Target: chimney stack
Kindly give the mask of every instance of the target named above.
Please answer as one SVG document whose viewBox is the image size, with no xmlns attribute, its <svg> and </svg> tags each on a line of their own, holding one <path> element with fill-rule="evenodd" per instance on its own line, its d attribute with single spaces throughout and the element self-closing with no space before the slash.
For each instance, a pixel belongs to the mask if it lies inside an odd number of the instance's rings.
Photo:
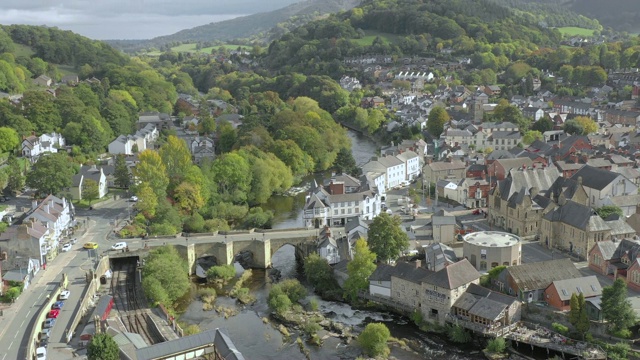
<svg viewBox="0 0 640 360">
<path fill-rule="evenodd" d="M 421 260 L 417 259 L 419 260 L 416 260 L 414 264 L 415 264 L 415 268 L 417 269 L 421 267 L 422 265 L 422 264 Z"/>
</svg>

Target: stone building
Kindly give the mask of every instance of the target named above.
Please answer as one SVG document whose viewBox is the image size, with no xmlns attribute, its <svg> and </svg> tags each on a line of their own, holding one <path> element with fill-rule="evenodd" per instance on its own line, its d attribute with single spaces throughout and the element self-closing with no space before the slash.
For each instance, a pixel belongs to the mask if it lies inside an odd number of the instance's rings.
<svg viewBox="0 0 640 360">
<path fill-rule="evenodd" d="M 520 238 L 512 234 L 494 231 L 482 231 L 471 233 L 464 236 L 463 251 L 463 255 L 479 272 L 486 272 L 498 266 L 513 266 L 521 264 L 521 242 Z"/>
</svg>

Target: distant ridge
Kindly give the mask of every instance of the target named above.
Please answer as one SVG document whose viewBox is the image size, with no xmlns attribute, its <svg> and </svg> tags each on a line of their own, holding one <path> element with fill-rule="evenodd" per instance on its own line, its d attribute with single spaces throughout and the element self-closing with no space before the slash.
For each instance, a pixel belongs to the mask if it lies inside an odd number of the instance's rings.
<svg viewBox="0 0 640 360">
<path fill-rule="evenodd" d="M 125 51 L 133 51 L 145 48 L 154 47 L 158 48 L 164 45 L 172 43 L 221 41 L 226 42 L 231 40 L 251 38 L 263 42 L 267 42 L 279 36 L 288 31 L 287 27 L 303 25 L 323 15 L 351 9 L 359 4 L 361 0 L 307 0 L 287 6 L 277 10 L 250 15 L 182 30 L 174 34 L 154 38 L 150 40 L 134 40 L 130 41 L 116 40 L 107 40 L 106 42 Z"/>
</svg>

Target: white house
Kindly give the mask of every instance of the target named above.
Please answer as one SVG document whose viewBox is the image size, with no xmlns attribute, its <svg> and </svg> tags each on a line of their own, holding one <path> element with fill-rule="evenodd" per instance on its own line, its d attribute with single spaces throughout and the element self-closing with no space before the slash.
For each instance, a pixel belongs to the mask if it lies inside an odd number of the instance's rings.
<svg viewBox="0 0 640 360">
<path fill-rule="evenodd" d="M 405 181 L 411 181 L 415 179 L 420 176 L 420 160 L 419 155 L 412 151 L 405 151 L 395 156 L 405 164 Z"/>
<path fill-rule="evenodd" d="M 622 175 L 605 169 L 596 168 L 589 165 L 585 165 L 570 178 L 581 184 L 588 196 L 590 206 L 596 208 L 611 204 L 613 198 L 630 195 L 638 194 L 638 186 L 632 181 L 626 178 Z"/>
<path fill-rule="evenodd" d="M 151 124 L 147 124 L 145 127 L 139 130 L 134 135 L 120 135 L 108 145 L 108 150 L 110 154 L 120 154 L 131 155 L 136 152 L 140 152 L 148 148 L 157 140 L 159 133 L 155 125 Z"/>
<path fill-rule="evenodd" d="M 58 149 L 65 147 L 65 140 L 62 135 L 54 132 L 47 134 L 43 134 L 39 137 L 34 134 L 28 137 L 24 137 L 21 146 L 22 156 L 29 159 L 34 164 L 42 154 L 49 153 L 57 153 Z"/>
<path fill-rule="evenodd" d="M 384 264 L 380 264 L 373 273 L 369 276 L 369 294 L 375 296 L 379 296 L 389 298 L 391 297 L 391 276 L 395 271 L 395 267 L 390 265 Z"/>
<path fill-rule="evenodd" d="M 385 184 L 386 186 L 386 190 L 403 185 L 407 183 L 406 166 L 404 162 L 396 156 L 387 155 L 380 157 L 374 157 L 366 164 L 362 166 L 363 173 L 370 172 L 378 172 L 386 174 Z"/>
<path fill-rule="evenodd" d="M 43 224 L 49 230 L 49 235 L 48 246 L 52 248 L 56 248 L 62 236 L 66 235 L 72 223 L 73 209 L 73 205 L 64 198 L 59 198 L 53 195 L 49 195 L 42 201 L 33 200 L 31 209 L 23 220 L 23 224 L 30 222 L 38 222 Z M 36 227 L 34 231 L 44 232 L 44 230 Z M 35 233 L 31 236 L 38 236 Z"/>
<path fill-rule="evenodd" d="M 347 219 L 358 216 L 365 220 L 371 220 L 381 212 L 381 198 L 379 194 L 371 189 L 368 184 L 362 184 L 359 180 L 347 175 L 340 175 L 333 178 L 324 186 L 315 186 L 311 189 L 304 206 L 303 215 L 306 227 L 341 226 L 347 224 Z"/>
<path fill-rule="evenodd" d="M 95 165 L 86 165 L 80 167 L 79 173 L 73 176 L 72 183 L 69 194 L 75 199 L 79 200 L 83 199 L 83 193 L 86 187 L 86 182 L 88 178 L 94 181 L 98 184 L 98 198 L 104 197 L 108 192 L 108 184 L 107 179 L 102 167 L 99 168 Z"/>
<path fill-rule="evenodd" d="M 326 259 L 329 264 L 333 265 L 340 262 L 340 257 L 337 244 L 335 238 L 331 234 L 327 234 L 321 241 L 318 246 L 318 253 L 321 258 Z"/>
</svg>

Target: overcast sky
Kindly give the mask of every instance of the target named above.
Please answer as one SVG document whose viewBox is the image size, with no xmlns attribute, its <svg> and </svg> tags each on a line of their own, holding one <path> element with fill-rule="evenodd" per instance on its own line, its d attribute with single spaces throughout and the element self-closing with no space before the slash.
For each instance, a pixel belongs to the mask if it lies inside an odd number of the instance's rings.
<svg viewBox="0 0 640 360">
<path fill-rule="evenodd" d="M 148 39 L 158 36 L 172 34 L 180 30 L 249 14 L 277 9 L 301 0 L 0 0 L 0 24 L 22 24 L 56 26 L 62 29 L 73 31 L 94 39 Z"/>
</svg>

